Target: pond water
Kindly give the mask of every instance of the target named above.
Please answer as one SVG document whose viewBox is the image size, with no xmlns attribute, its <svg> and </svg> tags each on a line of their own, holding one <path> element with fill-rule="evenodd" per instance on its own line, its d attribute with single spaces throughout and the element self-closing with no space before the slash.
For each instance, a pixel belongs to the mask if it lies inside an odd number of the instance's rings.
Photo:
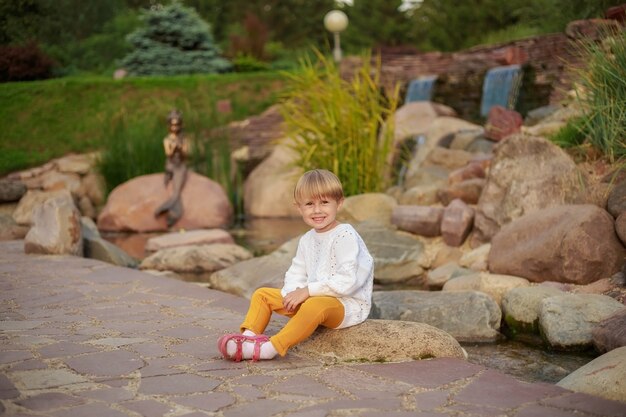
<svg viewBox="0 0 626 417">
<path fill-rule="evenodd" d="M 556 383 L 570 373 L 584 365 L 595 357 L 590 354 L 552 352 L 520 342 L 508 340 L 500 343 L 488 344 L 462 344 L 468 353 L 468 360 L 473 363 L 495 369 L 527 382 L 537 382 Z M 258 257 L 271 252 L 287 241 L 307 231 L 309 227 L 299 218 L 292 219 L 258 219 L 248 220 L 230 230 L 236 243 L 248 249 Z M 104 238 L 120 247 L 137 259 L 145 258 L 144 247 L 149 238 L 160 235 L 160 233 L 142 233 L 140 234 L 103 234 Z M 383 287 L 377 285 L 376 290 L 393 289 L 399 288 Z M 417 280 L 413 289 L 423 289 Z M 403 285 L 401 289 L 410 289 L 412 285 Z M 184 280 L 194 280 L 189 276 L 184 276 Z"/>
</svg>

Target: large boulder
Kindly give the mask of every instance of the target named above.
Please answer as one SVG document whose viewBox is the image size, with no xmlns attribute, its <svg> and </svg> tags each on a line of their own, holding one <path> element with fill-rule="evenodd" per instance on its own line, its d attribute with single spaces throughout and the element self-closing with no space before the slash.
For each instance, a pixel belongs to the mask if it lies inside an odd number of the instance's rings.
<svg viewBox="0 0 626 417">
<path fill-rule="evenodd" d="M 346 198 L 343 205 L 338 214 L 337 218 L 341 221 L 352 223 L 359 223 L 365 221 L 375 221 L 389 226 L 392 212 L 397 205 L 396 199 L 386 194 L 380 193 L 365 193 Z"/>
<path fill-rule="evenodd" d="M 58 197 L 66 198 L 64 197 L 72 198 L 70 192 L 67 190 L 59 190 L 50 192 L 46 192 L 38 190 L 29 190 L 20 200 L 12 215 L 14 220 L 17 224 L 30 226 L 32 223 L 32 217 L 34 209 L 42 205 L 46 201 Z"/>
<path fill-rule="evenodd" d="M 486 184 L 482 191 L 476 210 L 474 232 L 472 238 L 474 245 L 489 241 L 502 226 L 523 215 L 544 208 L 574 201 L 579 192 L 581 181 L 581 174 L 578 170 L 575 163 L 562 149 L 543 138 L 518 134 L 507 137 L 496 146 Z"/>
<path fill-rule="evenodd" d="M 531 212 L 505 226 L 493 237 L 488 261 L 490 272 L 521 276 L 535 282 L 552 281 L 580 284 L 586 284 L 612 275 L 618 271 L 624 263 L 625 250 L 614 230 L 614 220 L 606 211 L 594 205 L 561 205 Z"/>
<path fill-rule="evenodd" d="M 455 111 L 450 107 L 440 104 L 424 101 L 417 101 L 406 103 L 398 108 L 394 115 L 395 128 L 394 133 L 394 143 L 398 143 L 404 139 L 426 133 L 435 119 L 441 116 L 446 116 L 451 117 L 456 116 Z"/>
<path fill-rule="evenodd" d="M 439 292 L 404 290 L 394 291 L 374 291 L 373 296 L 373 307 L 370 317 L 380 319 L 399 320 L 425 323 L 445 331 L 461 342 L 494 342 L 502 337 L 499 332 L 501 317 L 501 312 L 495 301 L 486 294 L 475 291 Z"/>
<path fill-rule="evenodd" d="M 23 182 L 18 180 L 2 179 L 0 181 L 0 203 L 19 201 L 25 193 L 26 193 L 27 189 Z"/>
<path fill-rule="evenodd" d="M 539 334 L 539 315 L 542 301 L 546 298 L 564 294 L 562 290 L 552 287 L 544 285 L 537 285 L 537 286 L 513 288 L 504 295 L 502 301 L 502 311 L 505 321 L 514 337 L 518 335 L 526 333 L 535 334 Z"/>
<path fill-rule="evenodd" d="M 602 353 L 610 351 L 626 345 L 626 308 L 616 312 L 596 325 L 592 330 L 592 336 L 594 345 L 597 350 Z"/>
<path fill-rule="evenodd" d="M 33 225 L 25 237 L 24 242 L 25 253 L 49 254 L 83 256 L 83 241 L 81 231 L 81 216 L 68 192 L 64 193 L 49 199 L 34 209 L 32 217 Z"/>
<path fill-rule="evenodd" d="M 482 272 L 471 274 L 456 277 L 451 279 L 444 284 L 442 291 L 466 291 L 471 290 L 476 291 L 480 291 L 489 295 L 499 305 L 501 305 L 502 299 L 505 294 L 513 288 L 526 287 L 530 285 L 527 279 L 516 276 L 493 274 Z"/>
<path fill-rule="evenodd" d="M 289 146 L 288 139 L 275 146 L 269 157 L 259 164 L 248 176 L 244 184 L 243 198 L 245 214 L 252 217 L 299 217 L 299 212 L 294 204 L 293 192 L 299 177 L 302 173 L 302 169 L 295 166 L 297 155 Z"/>
<path fill-rule="evenodd" d="M 149 238 L 145 247 L 145 252 L 154 252 L 162 249 L 180 246 L 191 245 L 201 245 L 217 243 L 235 243 L 233 237 L 226 230 L 220 229 L 205 229 L 201 230 L 184 231 L 166 234 Z"/>
<path fill-rule="evenodd" d="M 449 134 L 465 130 L 473 130 L 480 129 L 480 126 L 471 123 L 454 117 L 441 116 L 433 120 L 424 133 L 424 142 L 419 144 L 416 154 L 409 163 L 404 182 L 409 186 L 417 185 L 421 182 L 413 177 L 420 176 L 420 171 L 423 167 L 425 161 L 433 149 L 438 146 L 440 139 Z M 448 170 L 443 168 L 445 172 L 445 178 L 447 180 Z"/>
<path fill-rule="evenodd" d="M 116 187 L 110 194 L 107 202 L 98 218 L 98 228 L 103 231 L 129 231 L 133 232 L 168 231 L 165 215 L 155 218 L 154 213 L 157 208 L 170 197 L 171 184 L 166 188 L 164 184 L 164 174 L 151 174 L 134 178 Z M 183 211 L 182 217 L 174 224 L 173 228 L 189 230 L 222 227 L 230 224 L 233 216 L 233 208 L 224 190 L 217 182 L 193 172 L 189 172 L 181 196 Z"/>
<path fill-rule="evenodd" d="M 615 218 L 619 217 L 622 213 L 626 213 L 626 181 L 622 181 L 614 187 L 610 192 L 607 203 L 607 209 Z"/>
<path fill-rule="evenodd" d="M 362 237 L 374 259 L 375 267 L 374 278 L 376 283 L 387 284 L 402 283 L 421 276 L 426 268 L 430 266 L 424 250 L 424 244 L 415 236 L 405 232 L 397 231 L 365 222 L 354 226 Z"/>
<path fill-rule="evenodd" d="M 293 352 L 299 355 L 345 362 L 363 361 L 370 362 L 395 362 L 447 357 L 463 359 L 466 357 L 462 348 L 452 336 L 441 330 L 426 324 L 402 321 L 376 320 L 369 319 L 358 325 L 340 330 L 328 329 L 321 327 L 309 338 L 293 348 Z"/>
<path fill-rule="evenodd" d="M 215 244 L 194 246 L 181 246 L 159 250 L 142 261 L 140 265 L 140 269 L 149 269 L 161 271 L 165 270 L 184 273 L 191 273 L 195 274 L 210 273 L 227 267 L 239 262 L 252 258 L 253 255 L 246 249 L 240 246 L 233 244 L 227 244 L 217 243 Z"/>
<path fill-rule="evenodd" d="M 585 350 L 591 348 L 593 343 L 592 331 L 594 327 L 613 314 L 626 308 L 624 305 L 608 296 L 592 294 L 566 294 L 542 299 L 539 317 L 539 329 L 546 342 L 554 349 L 563 350 Z"/>
<path fill-rule="evenodd" d="M 252 258 L 235 264 L 215 272 L 208 278 L 212 288 L 250 299 L 253 293 L 257 288 L 264 287 L 281 288 L 284 283 L 284 277 L 296 253 L 299 240 L 299 236 L 287 242 L 270 254 L 264 256 Z"/>
<path fill-rule="evenodd" d="M 626 383 L 623 376 L 626 375 L 626 347 L 620 347 L 593 360 L 570 374 L 558 382 L 557 385 L 563 388 L 596 396 L 616 401 L 624 402 L 626 398 Z M 626 404 L 622 410 L 626 409 Z"/>
</svg>

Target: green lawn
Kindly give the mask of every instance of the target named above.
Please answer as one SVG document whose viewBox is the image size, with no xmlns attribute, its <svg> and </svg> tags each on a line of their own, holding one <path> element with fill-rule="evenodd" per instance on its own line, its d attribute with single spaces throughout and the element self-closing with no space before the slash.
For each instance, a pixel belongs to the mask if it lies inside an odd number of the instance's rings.
<svg viewBox="0 0 626 417">
<path fill-rule="evenodd" d="M 102 148 L 111 132 L 111 125 L 121 121 L 128 126 L 135 124 L 158 123 L 163 126 L 162 135 L 154 139 L 160 142 L 167 132 L 166 115 L 173 108 L 182 109 L 186 132 L 199 135 L 207 129 L 260 113 L 276 101 L 285 84 L 282 76 L 275 72 L 259 73 L 135 78 L 120 80 L 89 77 L 65 78 L 43 81 L 0 84 L 0 125 L 2 129 L 0 136 L 0 175 L 44 163 L 51 159 L 72 152 L 84 152 Z M 222 99 L 230 99 L 233 111 L 230 115 L 217 114 L 215 102 Z"/>
</svg>

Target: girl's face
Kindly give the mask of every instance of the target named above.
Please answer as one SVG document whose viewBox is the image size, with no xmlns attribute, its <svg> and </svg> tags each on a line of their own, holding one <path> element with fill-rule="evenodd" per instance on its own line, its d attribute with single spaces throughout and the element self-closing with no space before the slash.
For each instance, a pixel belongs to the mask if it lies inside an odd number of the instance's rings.
<svg viewBox="0 0 626 417">
<path fill-rule="evenodd" d="M 329 231 L 337 225 L 336 216 L 343 203 L 343 199 L 338 201 L 334 199 L 322 197 L 324 198 L 307 198 L 297 204 L 298 209 L 305 223 L 315 229 L 319 233 Z"/>
</svg>

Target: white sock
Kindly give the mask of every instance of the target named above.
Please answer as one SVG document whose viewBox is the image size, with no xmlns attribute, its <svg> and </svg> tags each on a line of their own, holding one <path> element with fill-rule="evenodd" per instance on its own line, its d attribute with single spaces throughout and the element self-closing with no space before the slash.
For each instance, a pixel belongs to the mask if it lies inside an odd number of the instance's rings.
<svg viewBox="0 0 626 417">
<path fill-rule="evenodd" d="M 248 329 L 244 330 L 242 334 L 245 336 L 254 336 L 257 334 L 252 331 Z"/>
</svg>

